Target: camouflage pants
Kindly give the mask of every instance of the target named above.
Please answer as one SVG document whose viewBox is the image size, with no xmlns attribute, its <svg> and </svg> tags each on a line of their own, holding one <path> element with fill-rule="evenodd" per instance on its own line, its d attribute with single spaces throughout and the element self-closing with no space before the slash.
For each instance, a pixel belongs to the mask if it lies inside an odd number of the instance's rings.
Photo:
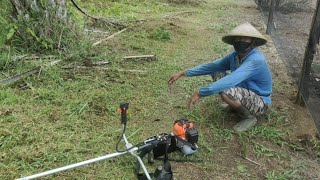
<svg viewBox="0 0 320 180">
<path fill-rule="evenodd" d="M 230 97 L 241 102 L 241 104 L 249 110 L 252 114 L 257 115 L 262 115 L 266 113 L 268 109 L 268 105 L 266 105 L 263 101 L 261 97 L 252 91 L 248 90 L 244 88 L 238 87 L 234 87 L 227 90 L 223 91 L 225 93 Z"/>
</svg>

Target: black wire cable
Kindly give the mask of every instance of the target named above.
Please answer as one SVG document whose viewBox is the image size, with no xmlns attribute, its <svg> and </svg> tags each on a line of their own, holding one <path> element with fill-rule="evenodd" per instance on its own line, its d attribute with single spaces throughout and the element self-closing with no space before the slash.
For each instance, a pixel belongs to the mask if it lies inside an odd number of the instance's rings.
<svg viewBox="0 0 320 180">
<path fill-rule="evenodd" d="M 122 140 L 124 133 L 125 135 L 126 128 L 126 124 L 124 124 L 123 129 L 121 135 L 118 140 L 116 146 L 116 151 L 120 153 L 125 152 L 127 152 L 136 147 L 137 146 L 133 146 L 125 150 L 119 150 L 119 145 L 121 141 L 121 138 Z"/>
<path fill-rule="evenodd" d="M 121 135 L 120 136 L 118 139 L 116 146 L 116 151 L 119 152 L 124 152 L 126 151 L 119 150 L 119 146 L 120 142 L 123 137 L 124 134 L 126 130 L 126 124 L 124 124 Z"/>
<path fill-rule="evenodd" d="M 87 16 L 94 19 L 99 19 L 96 17 L 94 17 L 85 12 L 81 7 L 80 9 L 80 6 L 73 0 L 71 0 L 72 3 L 76 8 L 78 10 L 86 16 Z"/>
</svg>

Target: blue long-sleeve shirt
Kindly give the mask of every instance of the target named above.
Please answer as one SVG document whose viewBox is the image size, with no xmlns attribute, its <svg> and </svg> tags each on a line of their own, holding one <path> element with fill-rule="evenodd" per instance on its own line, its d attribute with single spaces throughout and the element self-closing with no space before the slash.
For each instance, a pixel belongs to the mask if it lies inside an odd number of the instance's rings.
<svg viewBox="0 0 320 180">
<path fill-rule="evenodd" d="M 233 52 L 224 57 L 209 63 L 200 65 L 185 71 L 185 75 L 189 77 L 194 76 L 207 75 L 219 72 L 224 72 L 231 69 L 231 73 L 228 75 L 205 87 L 200 88 L 199 92 L 201 96 L 207 96 L 219 93 L 232 87 L 242 87 L 252 91 L 259 95 L 263 99 L 264 103 L 269 105 L 271 104 L 272 82 L 272 76 L 269 67 L 265 58 L 263 54 L 256 48 L 254 48 L 243 58 L 240 64 L 238 64 L 238 60 L 237 53 Z"/>
</svg>

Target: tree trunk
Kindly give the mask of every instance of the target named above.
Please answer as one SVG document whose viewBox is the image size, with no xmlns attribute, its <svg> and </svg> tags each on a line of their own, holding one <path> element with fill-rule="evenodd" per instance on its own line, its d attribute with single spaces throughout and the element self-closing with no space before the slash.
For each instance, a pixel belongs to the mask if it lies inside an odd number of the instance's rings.
<svg viewBox="0 0 320 180">
<path fill-rule="evenodd" d="M 45 3 L 40 2 L 40 0 L 10 0 L 15 12 L 13 13 L 15 18 L 18 18 L 18 16 L 26 18 L 29 18 L 31 13 L 35 12 L 42 13 L 46 12 L 52 14 L 54 14 L 61 19 L 67 20 L 67 12 L 66 1 L 64 0 L 50 0 Z"/>
<path fill-rule="evenodd" d="M 275 5 L 275 1 L 277 0 L 271 0 L 271 5 L 269 11 L 268 23 L 267 27 L 266 34 L 271 35 L 271 33 L 274 28 L 274 17 Z"/>
</svg>

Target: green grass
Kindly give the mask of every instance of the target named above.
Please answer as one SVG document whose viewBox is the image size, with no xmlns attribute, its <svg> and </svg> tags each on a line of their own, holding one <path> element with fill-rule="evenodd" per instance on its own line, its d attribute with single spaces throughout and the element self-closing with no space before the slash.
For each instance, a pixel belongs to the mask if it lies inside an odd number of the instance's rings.
<svg viewBox="0 0 320 180">
<path fill-rule="evenodd" d="M 14 85 L 1 88 L 1 112 L 8 112 L 1 114 L 2 142 L 0 147 L 2 160 L 1 178 L 8 179 L 16 178 L 22 175 L 28 175 L 88 159 L 115 152 L 115 144 L 120 131 L 119 116 L 117 109 L 120 102 L 126 101 L 130 102 L 129 118 L 127 135 L 133 144 L 140 142 L 150 136 L 162 132 L 170 132 L 174 118 L 167 113 L 173 108 L 167 105 L 168 98 L 166 82 L 171 73 L 178 70 L 181 63 L 181 55 L 185 52 L 188 45 L 187 36 L 171 37 L 171 31 L 160 27 L 154 31 L 132 30 L 118 37 L 128 51 L 113 49 L 111 53 L 108 45 L 96 51 L 102 54 L 96 54 L 98 60 L 102 58 L 112 62 L 111 68 L 121 68 L 147 70 L 146 74 L 142 75 L 129 73 L 120 73 L 116 71 L 101 71 L 61 70 L 59 65 L 41 72 L 39 76 L 31 76 L 24 80 L 32 85 L 32 89 L 20 90 Z M 134 158 L 127 156 L 99 163 L 95 165 L 59 174 L 59 178 L 78 176 L 89 179 L 107 177 L 114 177 L 126 179 L 133 178 Z M 129 53 L 137 53 L 142 54 L 153 53 L 158 56 L 158 62 L 142 63 L 123 62 L 120 57 Z M 147 13 L 149 8 L 160 15 L 168 9 L 156 4 L 137 4 L 145 7 Z M 12 75 L 32 67 L 34 63 L 26 64 L 17 64 L 14 72 L 7 72 Z M 128 5 L 114 5 L 110 12 L 114 15 L 122 16 L 121 12 L 129 12 L 122 10 Z M 170 100 L 173 106 L 185 104 L 186 96 L 177 102 L 174 94 L 174 99 Z M 168 44 L 177 49 L 168 53 Z M 186 108 L 181 108 L 179 113 L 187 113 Z M 141 128 L 141 124 L 147 124 L 146 128 Z M 192 83 L 195 88 L 197 84 L 193 79 Z M 174 10 L 179 11 L 179 7 L 173 7 Z M 177 90 L 183 83 L 183 82 L 178 84 Z M 78 62 L 84 57 L 79 56 Z M 157 129 L 149 128 L 156 125 Z M 153 121 L 160 118 L 160 122 Z M 181 41 L 179 45 L 173 44 Z M 70 59 L 65 64 L 71 63 Z M 178 38 L 187 39 L 182 41 Z M 188 88 L 184 90 L 191 92 Z M 115 50 L 118 54 L 113 54 Z"/>
<path fill-rule="evenodd" d="M 249 178 L 250 176 L 250 174 L 248 166 L 245 165 L 238 162 L 237 167 L 238 175 L 239 173 L 240 177 L 245 178 Z"/>
<path fill-rule="evenodd" d="M 115 152 L 115 147 L 121 128 L 117 111 L 120 102 L 130 102 L 127 136 L 131 144 L 136 144 L 157 133 L 170 132 L 175 119 L 186 117 L 195 123 L 200 132 L 198 153 L 186 158 L 178 152 L 169 156 L 175 159 L 200 160 L 200 163 L 193 163 L 204 173 L 223 174 L 227 177 L 239 178 L 260 177 L 252 172 L 247 164 L 234 161 L 233 157 L 226 156 L 230 167 L 221 168 L 217 156 L 226 157 L 221 151 L 230 149 L 239 143 L 242 149 L 236 149 L 248 155 L 253 151 L 257 157 L 270 157 L 270 154 L 278 156 L 274 149 L 266 144 L 259 144 L 255 142 L 261 140 L 283 146 L 287 133 L 279 130 L 286 122 L 287 114 L 274 109 L 269 115 L 267 124 L 258 126 L 246 133 L 238 135 L 225 126 L 230 119 L 229 115 L 219 110 L 217 106 L 217 99 L 211 97 L 205 98 L 191 111 L 187 111 L 186 104 L 191 94 L 200 87 L 212 82 L 209 77 L 185 78 L 178 81 L 169 95 L 167 87 L 167 81 L 171 74 L 220 57 L 229 51 L 231 47 L 221 42 L 221 36 L 236 25 L 238 21 L 225 22 L 223 18 L 236 11 L 238 7 L 230 0 L 209 1 L 205 4 L 200 6 L 168 4 L 167 1 L 154 1 L 128 0 L 104 2 L 91 1 L 79 1 L 79 5 L 95 16 L 112 16 L 131 24 L 129 29 L 106 43 L 94 48 L 88 46 L 99 39 L 88 40 L 74 44 L 68 53 L 55 55 L 64 61 L 60 64 L 43 70 L 40 74 L 30 76 L 12 85 L 0 87 L 0 179 L 12 179 L 44 171 Z M 50 176 L 59 179 L 72 179 L 76 177 L 83 179 L 134 179 L 135 158 L 129 156 L 124 156 Z M 110 61 L 109 70 L 101 70 L 61 69 L 65 65 L 81 65 L 87 59 L 94 61 Z M 49 60 L 43 59 L 17 63 L 5 68 L 4 73 L 10 75 L 22 72 Z M 137 61 L 123 61 L 122 56 L 140 54 L 155 54 L 158 60 L 149 62 Z M 193 10 L 193 15 L 163 20 L 164 15 Z M 293 173 L 281 173 L 270 171 L 265 177 L 294 177 Z M 117 71 L 116 69 L 134 69 L 147 71 L 143 74 Z M 27 82 L 31 88 L 26 90 L 21 90 L 16 86 L 22 82 Z M 73 11 L 81 26 L 85 24 L 84 18 Z M 132 20 L 150 19 L 140 25 L 134 24 Z M 184 168 L 176 168 L 177 175 L 185 175 Z M 71 44 L 78 39 L 65 39 Z M 12 50 L 12 54 L 16 55 L 16 51 Z M 152 172 L 154 167 L 148 166 Z M 278 161 L 277 157 L 271 160 Z"/>
<path fill-rule="evenodd" d="M 2 48 L 5 43 L 8 37 L 9 38 L 10 38 L 12 30 L 13 32 L 14 30 L 11 23 L 8 20 L 8 15 L 10 11 L 10 7 L 8 2 L 4 1 L 1 1 L 0 4 L 1 8 L 2 7 L 0 11 L 1 16 L 0 17 L 0 24 L 2 28 L 1 27 L 0 34 L 0 48 Z"/>
<path fill-rule="evenodd" d="M 112 2 L 97 2 L 93 0 L 90 1 L 87 1 L 79 3 L 80 6 L 85 7 L 86 10 L 90 13 L 94 15 L 117 17 L 123 19 L 135 20 L 138 19 L 145 19 L 148 15 L 152 14 L 152 18 L 157 17 L 166 12 L 176 11 L 178 8 L 173 7 L 168 5 L 165 1 L 158 1 L 154 0 L 148 1 L 132 0 L 134 1 L 124 0 Z M 101 8 L 96 8 L 96 7 L 100 7 Z"/>
<path fill-rule="evenodd" d="M 277 129 L 277 128 L 265 126 L 256 126 L 248 132 L 249 136 L 252 138 L 263 138 L 267 140 L 273 141 L 275 143 L 280 145 L 284 143 L 283 138 L 284 140 L 285 134 L 285 133 L 280 130 Z"/>
<path fill-rule="evenodd" d="M 257 144 L 255 144 L 254 150 L 258 157 L 261 156 L 271 157 L 275 157 L 278 156 L 276 152 L 274 150 L 270 149 L 267 147 L 263 145 Z"/>
<path fill-rule="evenodd" d="M 286 170 L 281 172 L 273 171 L 275 170 L 268 172 L 266 176 L 266 179 L 269 180 L 280 180 L 295 179 L 299 179 L 302 177 L 298 175 L 296 170 Z"/>
</svg>

